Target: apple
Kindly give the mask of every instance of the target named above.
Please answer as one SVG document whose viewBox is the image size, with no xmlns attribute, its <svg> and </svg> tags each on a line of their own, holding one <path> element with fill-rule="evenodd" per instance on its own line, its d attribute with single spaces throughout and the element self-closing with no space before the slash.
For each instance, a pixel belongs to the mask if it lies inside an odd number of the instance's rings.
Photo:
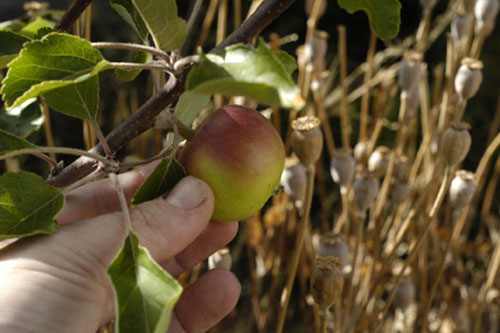
<svg viewBox="0 0 500 333">
<path fill-rule="evenodd" d="M 220 221 L 242 220 L 248 218 L 260 209 L 271 195 L 274 189 L 279 183 L 284 166 L 285 158 L 285 150 L 281 137 L 269 121 L 257 111 L 243 106 L 235 105 L 228 105 L 217 110 L 209 117 L 179 154 L 179 162 L 185 167 L 188 174 L 204 180 L 212 189 L 215 197 L 215 205 L 212 219 Z"/>
</svg>

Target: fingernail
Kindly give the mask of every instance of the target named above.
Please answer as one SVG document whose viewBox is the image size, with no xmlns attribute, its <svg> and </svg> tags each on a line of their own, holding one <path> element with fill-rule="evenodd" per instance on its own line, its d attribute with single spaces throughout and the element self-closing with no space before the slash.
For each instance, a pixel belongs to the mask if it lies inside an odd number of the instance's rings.
<svg viewBox="0 0 500 333">
<path fill-rule="evenodd" d="M 180 181 L 169 194 L 166 198 L 166 201 L 173 205 L 186 210 L 190 210 L 196 208 L 206 199 L 207 195 L 203 186 L 201 182 L 196 178 L 191 176 L 187 176 Z"/>
</svg>

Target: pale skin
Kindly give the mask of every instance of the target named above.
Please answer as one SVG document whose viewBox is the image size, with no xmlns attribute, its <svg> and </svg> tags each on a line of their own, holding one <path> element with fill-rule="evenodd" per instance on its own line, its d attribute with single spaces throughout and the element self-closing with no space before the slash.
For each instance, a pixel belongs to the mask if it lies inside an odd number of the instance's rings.
<svg viewBox="0 0 500 333">
<path fill-rule="evenodd" d="M 114 300 L 110 282 L 105 271 L 121 248 L 127 233 L 116 192 L 110 180 L 101 180 L 75 190 L 66 196 L 66 204 L 57 218 L 61 226 L 59 231 L 51 236 L 39 236 L 22 239 L 0 251 L 0 332 L 94 332 L 114 317 Z M 182 179 L 165 199 L 159 198 L 139 205 L 131 209 L 132 226 L 142 245 L 148 249 L 155 260 L 174 276 L 178 276 L 232 240 L 237 233 L 238 223 L 209 221 L 213 208 L 213 193 L 205 183 L 192 177 Z M 204 274 L 192 285 L 184 290 L 173 314 L 169 332 L 203 332 L 216 324 L 234 308 L 240 293 L 240 284 L 231 272 L 221 269 L 215 269 Z M 154 167 L 149 165 L 141 169 L 123 174 L 120 178 L 126 197 L 130 198 Z"/>
</svg>

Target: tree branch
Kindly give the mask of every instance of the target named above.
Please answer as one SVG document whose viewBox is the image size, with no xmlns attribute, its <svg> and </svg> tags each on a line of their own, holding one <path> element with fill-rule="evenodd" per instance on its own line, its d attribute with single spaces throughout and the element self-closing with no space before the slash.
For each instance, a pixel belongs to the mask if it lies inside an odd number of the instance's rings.
<svg viewBox="0 0 500 333">
<path fill-rule="evenodd" d="M 59 21 L 55 26 L 55 29 L 58 30 L 69 31 L 72 26 L 77 19 L 81 16 L 83 12 L 93 0 L 75 0 Z"/>
<path fill-rule="evenodd" d="M 164 87 L 160 90 L 143 105 L 130 117 L 107 135 L 106 139 L 112 151 L 115 152 L 131 140 L 148 129 L 152 126 L 157 115 L 168 106 L 177 100 L 180 95 L 185 91 L 185 81 L 189 68 L 187 68 L 179 78 L 171 77 Z M 214 52 L 223 47 L 240 42 L 248 42 L 264 29 L 268 25 L 288 8 L 295 0 L 266 0 L 257 9 L 240 27 L 231 34 L 220 44 L 209 52 Z M 58 173 L 49 177 L 48 183 L 54 186 L 61 187 L 65 187 L 87 175 L 95 169 L 97 165 L 95 161 L 85 157 L 81 157 Z M 103 155 L 104 151 L 99 143 L 89 151 Z M 75 2 L 82 2 L 78 0 Z"/>
</svg>

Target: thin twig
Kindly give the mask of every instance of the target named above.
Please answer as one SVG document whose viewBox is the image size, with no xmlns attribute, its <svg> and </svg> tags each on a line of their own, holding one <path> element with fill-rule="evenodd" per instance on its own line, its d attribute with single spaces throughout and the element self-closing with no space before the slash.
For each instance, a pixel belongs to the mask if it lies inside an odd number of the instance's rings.
<svg viewBox="0 0 500 333">
<path fill-rule="evenodd" d="M 159 57 L 163 59 L 170 59 L 169 55 L 165 52 L 161 50 L 154 47 L 149 46 L 140 44 L 129 43 L 109 42 L 94 42 L 90 45 L 97 49 L 121 49 L 134 51 L 139 52 L 146 52 Z"/>
</svg>

